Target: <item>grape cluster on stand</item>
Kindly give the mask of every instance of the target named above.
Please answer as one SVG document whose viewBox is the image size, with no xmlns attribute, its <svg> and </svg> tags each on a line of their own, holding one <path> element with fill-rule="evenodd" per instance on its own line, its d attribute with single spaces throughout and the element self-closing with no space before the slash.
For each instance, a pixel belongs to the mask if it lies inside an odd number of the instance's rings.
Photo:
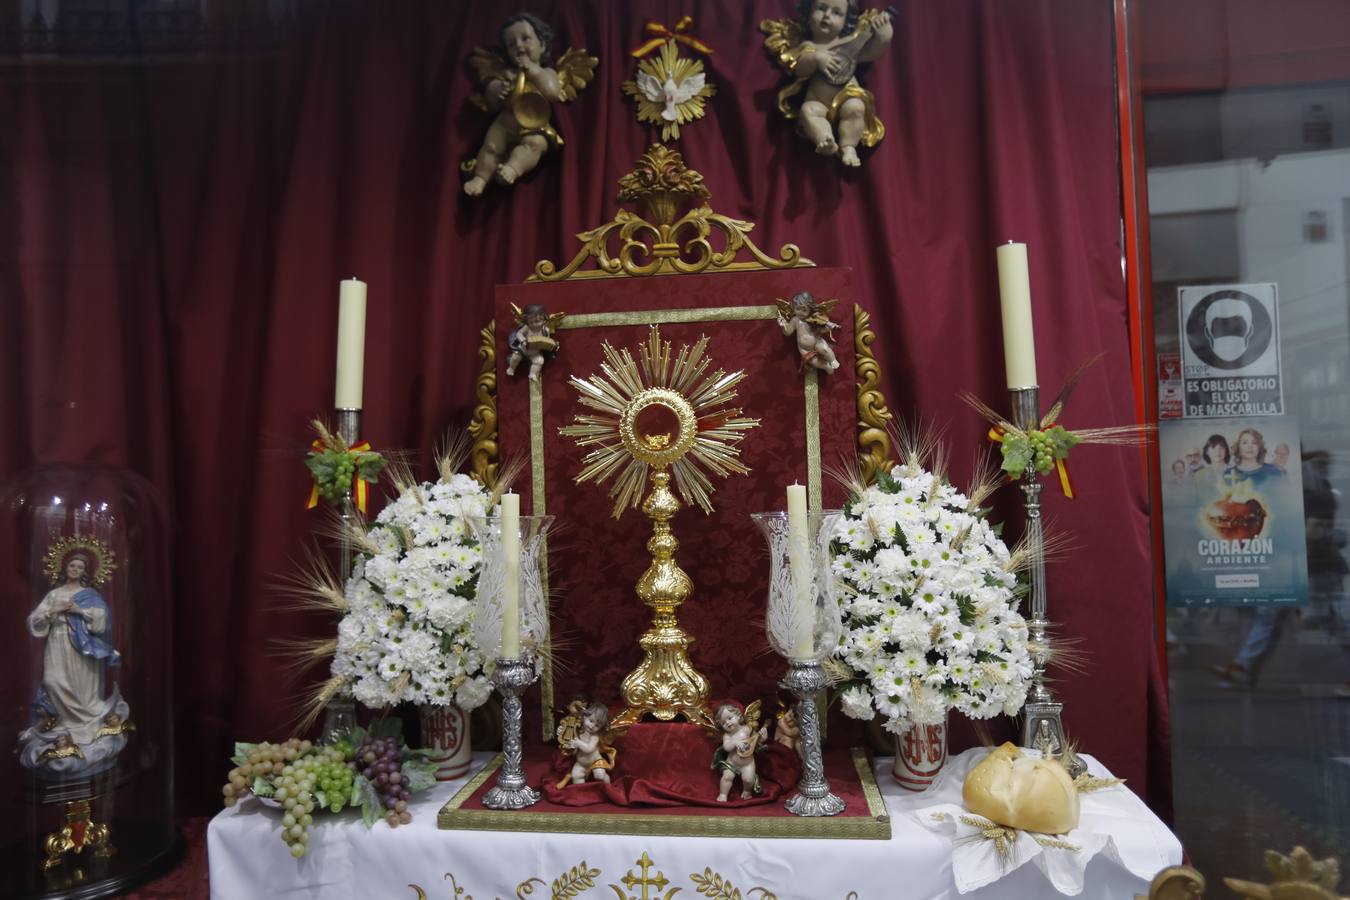
<svg viewBox="0 0 1350 900">
<path fill-rule="evenodd" d="M 434 783 L 433 768 L 418 752 L 407 750 L 399 737 L 377 737 L 358 731 L 362 735 L 359 745 L 353 748 L 354 733 L 327 745 L 294 738 L 281 743 L 238 744 L 226 785 L 222 789 L 225 807 L 235 806 L 241 798 L 254 794 L 281 808 L 281 837 L 293 857 L 300 859 L 307 855 L 311 827 L 315 813 L 338 813 L 350 805 L 362 809 L 362 820 L 368 828 L 382 817 L 391 828 L 413 821 L 408 805 L 413 790 L 422 790 Z"/>
<path fill-rule="evenodd" d="M 376 738 L 366 735 L 355 755 L 355 767 L 375 788 L 385 809 L 385 820 L 391 827 L 412 822 L 412 813 L 407 809 L 411 793 L 402 774 L 403 753 L 398 740 L 391 737 Z"/>
</svg>

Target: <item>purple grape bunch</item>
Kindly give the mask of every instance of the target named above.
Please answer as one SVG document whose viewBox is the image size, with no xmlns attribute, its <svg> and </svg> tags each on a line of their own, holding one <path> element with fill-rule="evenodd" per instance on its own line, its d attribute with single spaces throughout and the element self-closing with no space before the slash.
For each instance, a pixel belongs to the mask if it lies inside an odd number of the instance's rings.
<svg viewBox="0 0 1350 900">
<path fill-rule="evenodd" d="M 411 795 L 402 771 L 403 754 L 399 739 L 389 737 L 377 738 L 366 735 L 354 756 L 357 769 L 375 788 L 385 809 L 385 820 L 391 828 L 402 824 L 409 824 L 413 817 L 407 806 Z"/>
</svg>

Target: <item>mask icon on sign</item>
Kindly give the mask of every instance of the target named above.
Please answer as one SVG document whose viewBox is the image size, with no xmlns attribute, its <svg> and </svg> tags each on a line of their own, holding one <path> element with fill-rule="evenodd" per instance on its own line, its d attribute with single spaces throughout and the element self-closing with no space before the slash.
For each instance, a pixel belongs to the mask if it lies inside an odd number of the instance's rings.
<svg viewBox="0 0 1350 900">
<path fill-rule="evenodd" d="M 1236 361 L 1246 353 L 1255 329 L 1248 305 L 1236 299 L 1220 299 L 1212 304 L 1205 312 L 1204 337 L 1215 355 L 1226 363 Z"/>
</svg>

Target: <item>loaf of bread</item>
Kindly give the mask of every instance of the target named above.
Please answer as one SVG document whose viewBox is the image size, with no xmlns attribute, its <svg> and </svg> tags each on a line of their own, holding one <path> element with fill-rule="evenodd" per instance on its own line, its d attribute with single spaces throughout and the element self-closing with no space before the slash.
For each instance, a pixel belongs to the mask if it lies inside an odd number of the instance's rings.
<svg viewBox="0 0 1350 900">
<path fill-rule="evenodd" d="M 969 810 L 1000 825 L 1043 834 L 1063 834 L 1077 826 L 1080 812 L 1078 793 L 1063 765 L 1056 760 L 1025 755 L 1014 744 L 1004 742 L 970 771 L 963 785 L 963 801 Z"/>
</svg>

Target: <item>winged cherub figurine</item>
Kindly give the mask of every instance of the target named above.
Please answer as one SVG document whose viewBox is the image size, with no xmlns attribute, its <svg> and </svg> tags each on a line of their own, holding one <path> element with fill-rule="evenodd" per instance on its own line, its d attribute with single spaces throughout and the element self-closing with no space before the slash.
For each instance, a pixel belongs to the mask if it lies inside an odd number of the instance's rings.
<svg viewBox="0 0 1350 900">
<path fill-rule="evenodd" d="M 556 732 L 561 753 L 574 758 L 569 773 L 556 785 L 560 789 L 570 784 L 583 784 L 589 779 L 610 783 L 609 770 L 614 767 L 618 753 L 613 742 L 622 733 L 622 729 L 610 729 L 608 709 L 603 703 L 591 703 L 578 699 L 568 705 L 568 714 L 560 722 Z"/>
<path fill-rule="evenodd" d="M 838 156 L 843 166 L 861 166 L 857 146 L 874 147 L 884 137 L 885 129 L 876 115 L 873 94 L 860 85 L 855 75 L 857 64 L 873 62 L 883 55 L 893 37 L 892 11 L 868 10 L 859 13 L 858 0 L 800 0 L 799 19 L 764 19 L 759 26 L 766 35 L 765 46 L 794 80 L 778 93 L 778 108 L 788 119 L 799 119 L 799 130 L 821 156 Z"/>
<path fill-rule="evenodd" d="M 566 314 L 560 313 L 549 315 L 541 304 L 528 304 L 523 311 L 512 302 L 511 307 L 514 318 L 518 326 L 508 337 L 509 354 L 506 373 L 512 377 L 520 363 L 526 359 L 530 361 L 529 380 L 538 380 L 540 372 L 547 359 L 557 352 L 560 343 L 553 336 Z"/>
<path fill-rule="evenodd" d="M 767 740 L 767 726 L 759 726 L 761 701 L 756 700 L 742 710 L 739 704 L 731 702 L 721 704 L 714 713 L 714 720 L 721 734 L 721 744 L 715 752 L 711 768 L 721 772 L 718 801 L 726 802 L 737 776 L 742 782 L 741 799 L 748 799 L 764 791 L 756 769 L 754 754 Z"/>
<path fill-rule="evenodd" d="M 552 102 L 570 102 L 592 79 L 598 59 L 588 55 L 584 49 L 568 49 L 551 69 L 545 63 L 553 33 L 547 24 L 532 14 L 520 12 L 510 16 L 500 30 L 500 49 L 492 51 L 477 47 L 470 53 L 470 64 L 482 88 L 469 101 L 495 116 L 476 158 L 460 165 L 469 177 L 463 189 L 469 196 L 481 195 L 491 178 L 508 187 L 533 169 L 550 146 L 562 146 L 563 140 L 550 123 Z"/>
<path fill-rule="evenodd" d="M 828 315 L 838 303 L 837 298 L 817 302 L 810 292 L 798 292 L 791 300 L 775 299 L 779 312 L 777 320 L 785 335 L 795 337 L 797 348 L 801 356 L 801 365 L 832 373 L 839 368 L 839 363 L 830 343 L 833 339 L 833 334 L 840 326 L 829 319 Z"/>
<path fill-rule="evenodd" d="M 784 705 L 780 700 L 780 708 L 776 716 L 776 723 L 773 741 L 782 745 L 795 753 L 801 753 L 801 742 L 800 729 L 794 707 L 790 705 Z"/>
</svg>

